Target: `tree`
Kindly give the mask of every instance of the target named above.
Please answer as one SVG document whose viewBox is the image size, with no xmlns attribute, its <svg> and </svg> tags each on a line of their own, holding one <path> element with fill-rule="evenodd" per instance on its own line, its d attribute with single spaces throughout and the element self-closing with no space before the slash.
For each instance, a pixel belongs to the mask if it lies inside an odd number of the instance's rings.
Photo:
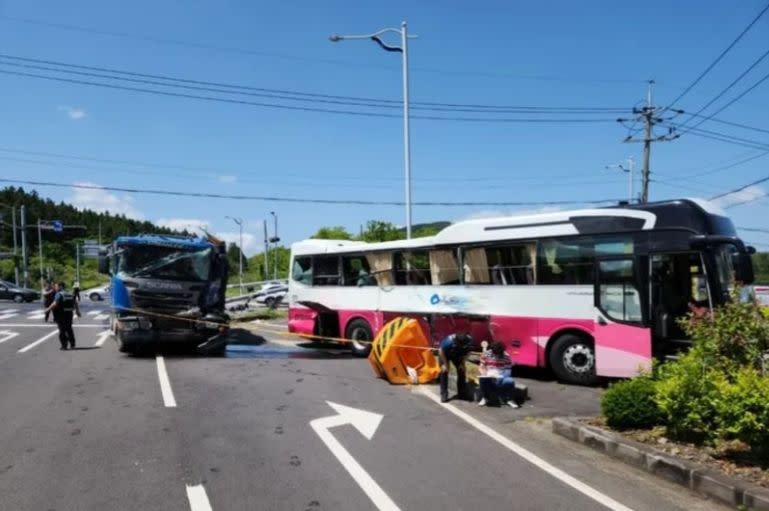
<svg viewBox="0 0 769 511">
<path fill-rule="evenodd" d="M 354 237 L 342 226 L 334 226 L 332 227 L 321 227 L 311 238 L 315 239 L 334 240 L 350 240 Z"/>
<path fill-rule="evenodd" d="M 402 239 L 405 237 L 403 232 L 391 223 L 377 220 L 369 220 L 366 225 L 366 229 L 361 233 L 360 240 L 368 242 L 375 242 L 392 241 Z"/>
<path fill-rule="evenodd" d="M 229 264 L 231 269 L 230 274 L 235 275 L 239 269 L 241 252 L 240 247 L 235 243 L 229 243 L 227 249 L 227 256 Z M 245 257 L 243 257 L 243 270 L 247 272 L 248 266 L 248 259 Z"/>
<path fill-rule="evenodd" d="M 757 253 L 752 256 L 756 283 L 769 284 L 769 253 L 765 252 Z"/>
</svg>

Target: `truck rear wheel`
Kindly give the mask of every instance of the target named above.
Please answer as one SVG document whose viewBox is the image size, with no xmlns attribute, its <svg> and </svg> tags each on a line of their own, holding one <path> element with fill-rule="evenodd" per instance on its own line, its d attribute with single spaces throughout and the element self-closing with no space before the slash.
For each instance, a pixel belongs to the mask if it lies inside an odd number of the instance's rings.
<svg viewBox="0 0 769 511">
<path fill-rule="evenodd" d="M 367 357 L 370 353 L 373 336 L 371 328 L 367 321 L 359 318 L 352 321 L 348 324 L 345 337 L 350 340 L 350 349 L 354 356 L 361 357 Z"/>
</svg>

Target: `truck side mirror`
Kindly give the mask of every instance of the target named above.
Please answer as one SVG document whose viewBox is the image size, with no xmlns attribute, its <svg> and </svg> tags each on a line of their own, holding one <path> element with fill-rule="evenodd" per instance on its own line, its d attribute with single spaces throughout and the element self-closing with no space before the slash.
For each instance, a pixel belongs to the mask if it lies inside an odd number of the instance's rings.
<svg viewBox="0 0 769 511">
<path fill-rule="evenodd" d="M 741 252 L 733 254 L 732 259 L 735 272 L 735 277 L 737 281 L 744 285 L 748 285 L 754 283 L 754 273 L 752 259 L 749 253 L 744 252 Z"/>
<path fill-rule="evenodd" d="M 102 274 L 109 274 L 109 258 L 105 255 L 99 255 L 98 258 L 98 272 Z"/>
</svg>

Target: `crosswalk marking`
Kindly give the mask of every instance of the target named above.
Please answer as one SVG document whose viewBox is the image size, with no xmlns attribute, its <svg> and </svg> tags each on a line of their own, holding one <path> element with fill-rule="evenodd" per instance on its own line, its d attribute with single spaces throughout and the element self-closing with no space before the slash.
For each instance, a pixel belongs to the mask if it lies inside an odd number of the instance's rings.
<svg viewBox="0 0 769 511">
<path fill-rule="evenodd" d="M 19 335 L 19 333 L 17 332 L 5 331 L 0 331 L 0 344 L 1 344 Z"/>
<path fill-rule="evenodd" d="M 32 320 L 42 319 L 46 316 L 44 311 L 34 311 L 27 314 L 28 319 L 34 319 Z"/>
<path fill-rule="evenodd" d="M 6 310 L 4 311 L 0 311 L 0 320 L 4 320 L 12 318 L 16 316 L 17 316 L 17 312 L 14 310 Z"/>
<path fill-rule="evenodd" d="M 87 315 L 91 315 L 91 316 L 100 314 L 101 311 L 97 310 L 93 310 L 86 313 Z"/>
<path fill-rule="evenodd" d="M 95 316 L 92 318 L 95 320 L 104 320 L 109 318 L 109 314 L 99 314 Z"/>
</svg>

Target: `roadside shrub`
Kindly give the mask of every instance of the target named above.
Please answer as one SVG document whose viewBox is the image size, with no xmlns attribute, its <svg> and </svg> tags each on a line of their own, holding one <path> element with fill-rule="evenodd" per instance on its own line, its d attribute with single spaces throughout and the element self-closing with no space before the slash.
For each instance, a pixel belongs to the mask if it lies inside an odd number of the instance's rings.
<svg viewBox="0 0 769 511">
<path fill-rule="evenodd" d="M 722 435 L 728 439 L 738 439 L 750 445 L 751 449 L 769 462 L 769 376 L 765 376 L 752 368 L 743 368 L 737 372 L 734 383 L 728 386 L 721 409 Z"/>
<path fill-rule="evenodd" d="M 660 411 L 655 399 L 656 391 L 654 381 L 648 377 L 642 376 L 636 378 L 615 383 L 603 394 L 601 401 L 601 410 L 606 419 L 609 426 L 616 429 L 635 429 L 648 428 L 658 424 L 660 417 Z"/>
<path fill-rule="evenodd" d="M 740 292 L 736 290 L 731 301 L 716 309 L 713 313 L 698 317 L 690 316 L 680 324 L 691 338 L 693 344 L 708 360 L 710 364 L 731 374 L 741 367 L 749 366 L 760 370 L 761 353 L 769 349 L 769 321 L 755 301 L 739 301 Z"/>
<path fill-rule="evenodd" d="M 656 385 L 656 401 L 661 413 L 663 421 L 671 437 L 681 440 L 699 443 L 714 442 L 719 436 L 722 423 L 722 413 L 729 384 L 725 373 L 709 364 L 709 358 L 701 350 L 695 347 L 677 361 L 665 365 L 660 368 L 660 378 Z"/>
</svg>

